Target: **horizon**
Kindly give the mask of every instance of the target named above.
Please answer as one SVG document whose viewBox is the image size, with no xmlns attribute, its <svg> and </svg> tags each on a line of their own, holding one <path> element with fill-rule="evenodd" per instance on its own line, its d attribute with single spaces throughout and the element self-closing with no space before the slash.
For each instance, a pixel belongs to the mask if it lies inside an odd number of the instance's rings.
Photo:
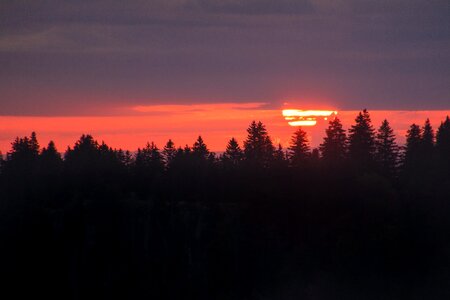
<svg viewBox="0 0 450 300">
<path fill-rule="evenodd" d="M 59 152 L 64 153 L 67 147 L 72 147 L 76 140 L 83 134 L 90 134 L 99 142 L 103 141 L 110 147 L 135 152 L 139 148 L 143 148 L 147 142 L 154 142 L 161 150 L 169 138 L 173 140 L 177 147 L 191 146 L 198 136 L 202 136 L 211 151 L 219 153 L 224 151 L 228 140 L 232 137 L 236 138 L 241 146 L 247 135 L 246 130 L 252 120 L 262 121 L 266 126 L 274 144 L 281 144 L 284 150 L 288 147 L 296 126 L 290 126 L 282 113 L 282 109 L 266 109 L 262 103 L 251 103 L 243 104 L 223 103 L 210 105 L 184 106 L 170 105 L 148 106 L 139 109 L 141 114 L 137 114 L 109 116 L 40 116 L 12 117 L 0 116 L 0 152 L 7 153 L 14 138 L 28 135 L 35 130 L 43 148 L 50 140 L 54 141 Z M 406 132 L 410 125 L 414 123 L 421 127 L 428 117 L 435 131 L 450 113 L 450 110 L 407 111 L 403 110 L 369 110 L 375 131 L 380 125 L 382 120 L 387 119 L 393 128 L 399 145 L 404 145 Z M 322 141 L 328 124 L 328 120 L 318 119 L 316 125 L 302 127 L 308 134 L 308 140 L 312 149 L 317 148 Z M 337 116 L 342 122 L 345 130 L 349 129 L 359 111 L 345 111 L 337 111 Z M 221 126 L 231 120 L 233 124 L 227 124 L 226 129 Z"/>
</svg>

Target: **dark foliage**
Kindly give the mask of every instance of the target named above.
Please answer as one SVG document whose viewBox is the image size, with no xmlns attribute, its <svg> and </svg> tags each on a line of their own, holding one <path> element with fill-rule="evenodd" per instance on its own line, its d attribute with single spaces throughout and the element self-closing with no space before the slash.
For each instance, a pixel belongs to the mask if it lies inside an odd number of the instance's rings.
<svg viewBox="0 0 450 300">
<path fill-rule="evenodd" d="M 3 298 L 26 299 L 32 297 L 51 299 L 448 299 L 450 295 L 450 217 L 450 120 L 446 118 L 435 133 L 427 121 L 422 129 L 414 124 L 408 132 L 406 148 L 400 157 L 393 132 L 386 120 L 375 133 L 367 111 L 363 110 L 350 130 L 348 145 L 345 132 L 338 119 L 331 120 L 323 144 L 311 153 L 301 129 L 295 133 L 290 151 L 274 147 L 265 126 L 260 122 L 252 122 L 242 151 L 234 138 L 218 160 L 200 136 L 191 147 L 177 147 L 170 139 L 161 152 L 153 142 L 134 153 L 112 148 L 85 134 L 61 157 L 52 141 L 41 150 L 35 134 L 14 140 L 11 150 L 0 162 L 0 267 Z"/>
</svg>

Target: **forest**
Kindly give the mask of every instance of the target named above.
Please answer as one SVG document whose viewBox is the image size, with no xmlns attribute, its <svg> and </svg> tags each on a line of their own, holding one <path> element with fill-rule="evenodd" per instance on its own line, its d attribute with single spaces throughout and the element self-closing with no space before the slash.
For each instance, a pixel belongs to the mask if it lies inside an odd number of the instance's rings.
<svg viewBox="0 0 450 300">
<path fill-rule="evenodd" d="M 330 120 L 321 146 L 311 150 L 305 131 L 300 127 L 294 132 L 288 149 L 274 144 L 264 124 L 255 120 L 248 126 L 246 141 L 229 140 L 225 151 L 219 155 L 210 151 L 201 136 L 191 145 L 180 146 L 169 140 L 161 149 L 151 141 L 135 152 L 113 148 L 84 133 L 75 144 L 64 151 L 58 151 L 53 141 L 41 147 L 36 133 L 13 140 L 10 151 L 0 159 L 0 253 L 1 295 L 15 295 L 13 299 L 42 296 L 48 299 L 450 299 L 450 120 L 448 115 L 438 128 L 433 128 L 428 119 L 422 124 L 412 124 L 407 133 L 405 145 L 399 145 L 388 121 L 373 125 L 368 111 L 363 109 L 346 131 L 338 117 Z"/>
</svg>

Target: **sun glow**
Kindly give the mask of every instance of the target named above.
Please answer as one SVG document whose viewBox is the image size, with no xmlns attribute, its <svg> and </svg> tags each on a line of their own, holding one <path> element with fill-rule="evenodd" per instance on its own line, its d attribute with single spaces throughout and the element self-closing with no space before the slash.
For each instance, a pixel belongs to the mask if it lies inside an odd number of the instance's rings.
<svg viewBox="0 0 450 300">
<path fill-rule="evenodd" d="M 307 110 L 289 109 L 285 109 L 281 112 L 283 116 L 290 126 L 316 126 L 318 118 L 323 118 L 323 120 L 327 120 L 331 115 L 337 115 L 337 111 L 319 110 Z"/>
</svg>

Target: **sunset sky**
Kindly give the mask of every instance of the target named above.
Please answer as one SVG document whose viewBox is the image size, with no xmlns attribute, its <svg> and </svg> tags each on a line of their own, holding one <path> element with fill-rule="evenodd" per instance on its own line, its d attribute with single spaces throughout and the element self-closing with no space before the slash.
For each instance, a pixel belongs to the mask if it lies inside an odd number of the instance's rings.
<svg viewBox="0 0 450 300">
<path fill-rule="evenodd" d="M 231 135 L 237 137 L 240 142 L 245 138 L 245 130 L 252 119 L 264 121 L 275 142 L 286 146 L 295 128 L 289 126 L 280 113 L 284 108 L 336 110 L 348 129 L 359 110 L 369 108 L 376 128 L 384 117 L 390 120 L 401 142 L 408 126 L 414 122 L 422 124 L 428 116 L 435 127 L 450 113 L 450 8 L 448 0 L 247 0 L 138 0 L 120 1 L 110 0 L 86 1 L 17 0 L 0 2 L 0 150 L 5 153 L 16 135 L 27 135 L 34 129 L 43 145 L 53 138 L 62 151 L 83 133 L 90 133 L 112 146 L 134 150 L 153 140 L 160 146 L 171 137 L 177 145 L 191 144 L 200 133 L 213 151 L 222 151 Z M 308 129 L 313 147 L 320 143 L 326 122 L 320 123 Z"/>
</svg>

